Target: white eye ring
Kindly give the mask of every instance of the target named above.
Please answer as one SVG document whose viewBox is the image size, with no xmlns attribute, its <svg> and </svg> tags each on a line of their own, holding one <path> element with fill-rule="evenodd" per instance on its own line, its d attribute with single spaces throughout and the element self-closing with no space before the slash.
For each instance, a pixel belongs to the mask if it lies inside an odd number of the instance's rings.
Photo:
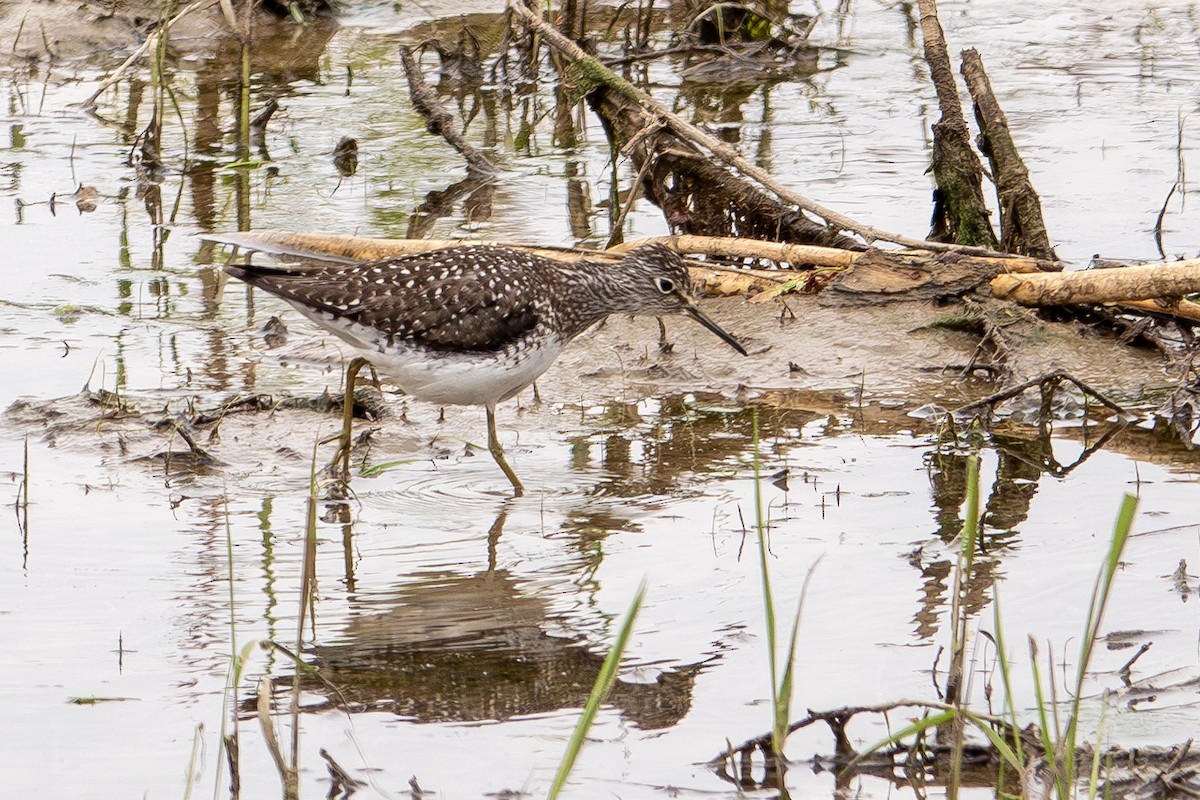
<svg viewBox="0 0 1200 800">
<path fill-rule="evenodd" d="M 655 283 L 658 289 L 664 294 L 669 294 L 675 291 L 676 285 L 674 281 L 668 278 L 663 277 L 655 278 Z"/>
</svg>

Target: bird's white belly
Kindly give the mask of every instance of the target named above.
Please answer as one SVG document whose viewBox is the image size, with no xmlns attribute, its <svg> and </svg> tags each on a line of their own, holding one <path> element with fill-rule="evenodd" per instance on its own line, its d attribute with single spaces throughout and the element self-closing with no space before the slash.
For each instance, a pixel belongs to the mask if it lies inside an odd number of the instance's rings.
<svg viewBox="0 0 1200 800">
<path fill-rule="evenodd" d="M 504 353 L 498 359 L 485 353 L 416 353 L 378 352 L 365 356 L 383 373 L 395 381 L 404 392 L 419 399 L 442 405 L 492 405 L 513 396 L 536 380 L 553 363 L 562 347 L 556 340 L 540 348 L 523 350 L 518 361 L 509 360 Z"/>
<path fill-rule="evenodd" d="M 302 314 L 362 351 L 362 355 L 407 394 L 422 400 L 441 405 L 491 405 L 511 397 L 529 385 L 550 367 L 562 349 L 563 343 L 555 337 L 542 341 L 540 347 L 499 352 L 430 350 L 413 345 L 388 346 L 376 330 L 294 303 L 290 303 Z"/>
</svg>

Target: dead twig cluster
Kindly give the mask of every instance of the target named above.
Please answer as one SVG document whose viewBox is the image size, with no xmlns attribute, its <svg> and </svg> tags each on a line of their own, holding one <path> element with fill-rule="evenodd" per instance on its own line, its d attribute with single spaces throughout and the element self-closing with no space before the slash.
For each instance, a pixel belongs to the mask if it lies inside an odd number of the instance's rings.
<svg viewBox="0 0 1200 800">
<path fill-rule="evenodd" d="M 814 756 L 811 762 L 813 769 L 839 772 L 839 786 L 853 775 L 874 775 L 901 786 L 923 787 L 944 784 L 950 768 L 951 746 L 933 737 L 918 736 L 908 743 L 897 743 L 869 755 L 857 752 L 845 730 L 854 717 L 867 714 L 928 713 L 949 709 L 945 704 L 916 700 L 902 700 L 874 705 L 850 706 L 809 713 L 788 728 L 791 733 L 823 722 L 834 738 L 834 750 L 831 756 Z M 1111 795 L 1148 800 L 1169 797 L 1193 797 L 1200 794 L 1200 753 L 1194 752 L 1192 739 L 1173 747 L 1112 748 L 1098 753 L 1084 747 L 1078 751 L 1077 773 L 1085 775 L 1095 758 L 1104 765 L 1105 788 Z M 770 732 L 730 746 L 707 763 L 718 777 L 745 790 L 781 788 L 782 783 L 770 755 Z M 1032 728 L 1016 731 L 1002 718 L 987 719 L 1006 742 L 1020 742 L 1036 772 L 1038 762 L 1044 758 L 1041 739 Z M 965 765 L 977 770 L 981 778 L 994 774 L 1000 757 L 988 744 L 969 743 L 962 754 Z M 761 777 L 754 777 L 757 766 L 761 763 Z"/>
</svg>

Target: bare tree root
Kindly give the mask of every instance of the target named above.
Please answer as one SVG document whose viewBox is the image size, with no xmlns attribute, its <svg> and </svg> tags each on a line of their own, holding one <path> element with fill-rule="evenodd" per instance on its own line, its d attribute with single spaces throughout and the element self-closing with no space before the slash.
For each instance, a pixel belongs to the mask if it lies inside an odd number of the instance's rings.
<svg viewBox="0 0 1200 800">
<path fill-rule="evenodd" d="M 1064 382 L 1073 384 L 1084 394 L 1085 398 L 1092 399 L 1123 417 L 1128 416 L 1129 412 L 1094 388 L 1064 371 L 1056 370 L 1040 377 L 1029 380 L 992 394 L 961 407 L 953 412 L 953 416 L 962 418 L 985 408 L 989 417 L 995 414 L 996 409 L 1001 403 L 1014 398 L 1031 388 L 1038 387 L 1041 393 L 1041 409 L 1039 415 L 1040 427 L 1048 427 L 1052 418 L 1052 405 L 1055 393 Z"/>
<path fill-rule="evenodd" d="M 1020 156 L 1009 130 L 1008 121 L 993 92 L 980 55 L 975 49 L 967 49 L 962 55 L 962 73 L 974 103 L 976 120 L 980 129 L 979 148 L 990 160 L 1000 213 L 1000 247 L 1006 251 L 1056 261 L 1057 256 L 1051 244 L 1042 213 L 1040 198 L 1032 186 L 1028 170 Z"/>
<path fill-rule="evenodd" d="M 935 0 L 919 0 L 920 24 L 923 36 L 925 56 L 937 94 L 941 116 L 933 126 L 932 170 L 936 185 L 930 239 L 997 249 L 997 244 L 982 191 L 982 168 L 970 144 L 969 135 L 948 54 L 943 31 L 938 20 Z"/>
<path fill-rule="evenodd" d="M 407 75 L 413 107 L 427 120 L 427 131 L 440 136 L 464 157 L 471 171 L 486 176 L 493 176 L 498 172 L 496 168 L 483 152 L 465 140 L 462 131 L 453 115 L 441 104 L 436 95 L 424 79 L 410 49 L 404 45 L 400 45 L 399 50 L 403 67 Z"/>
<path fill-rule="evenodd" d="M 823 721 L 834 736 L 834 756 L 812 758 L 813 769 L 837 771 L 840 781 L 853 774 L 869 774 L 899 785 L 911 784 L 920 797 L 933 776 L 950 771 L 949 759 L 958 756 L 966 766 L 975 768 L 980 781 L 997 781 L 1002 757 L 991 744 L 969 744 L 957 753 L 951 744 L 928 735 L 917 735 L 910 745 L 899 742 L 873 753 L 860 754 L 854 750 L 845 729 L 853 717 L 862 714 L 888 714 L 899 710 L 910 717 L 915 709 L 936 712 L 952 709 L 948 704 L 916 700 L 900 700 L 889 703 L 846 707 L 809 714 L 789 726 L 789 734 Z M 1101 760 L 1105 795 L 1143 800 L 1200 796 L 1200 755 L 1192 750 L 1192 739 L 1180 745 L 1169 747 L 1110 748 L 1099 753 L 1084 745 L 1076 753 L 1078 774 L 1084 774 L 1096 758 Z M 706 763 L 718 777 L 743 789 L 783 789 L 782 776 L 772 773 L 771 733 L 767 733 L 726 749 Z M 979 718 L 994 727 L 1001 738 L 1008 743 L 1019 742 L 1030 772 L 1036 772 L 1046 766 L 1042 742 L 1033 727 L 1016 731 L 1006 719 L 980 714 Z M 762 754 L 766 772 L 760 780 L 753 777 L 753 759 L 756 753 Z"/>
<path fill-rule="evenodd" d="M 784 204 L 820 217 L 836 232 L 849 231 L 859 235 L 868 243 L 887 241 L 910 247 L 935 251 L 953 250 L 978 255 L 1005 256 L 985 247 L 967 247 L 941 242 L 916 239 L 878 229 L 858 222 L 847 216 L 826 207 L 785 187 L 764 170 L 741 156 L 735 149 L 682 119 L 647 94 L 614 73 L 561 34 L 532 11 L 514 0 L 510 0 L 509 7 L 513 13 L 530 31 L 535 31 L 544 42 L 568 58 L 576 70 L 574 84 L 581 93 L 588 94 L 604 88 L 603 96 L 618 95 L 621 107 L 635 107 L 655 124 L 669 127 L 674 135 L 687 142 L 690 148 L 709 152 L 770 192 Z M 652 129 L 647 123 L 630 128 L 632 134 L 617 140 L 623 143 L 623 149 L 629 149 L 637 134 L 632 132 Z M 673 209 L 665 208 L 670 223 Z M 768 198 L 776 206 L 778 201 Z"/>
</svg>

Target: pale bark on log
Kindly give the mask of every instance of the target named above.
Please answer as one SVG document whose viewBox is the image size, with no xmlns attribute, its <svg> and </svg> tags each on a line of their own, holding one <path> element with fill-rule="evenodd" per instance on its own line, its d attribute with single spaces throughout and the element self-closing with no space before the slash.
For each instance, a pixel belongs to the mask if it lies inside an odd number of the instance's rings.
<svg viewBox="0 0 1200 800">
<path fill-rule="evenodd" d="M 1169 300 L 1156 299 L 1152 300 L 1138 300 L 1124 301 L 1118 305 L 1136 312 L 1157 314 L 1180 317 L 1192 321 L 1200 322 L 1200 304 L 1185 299 Z"/>
<path fill-rule="evenodd" d="M 794 266 L 849 267 L 866 255 L 866 252 L 835 248 L 738 238 L 729 238 L 687 235 L 676 235 L 644 238 L 610 248 L 604 252 L 623 253 L 645 244 L 654 243 L 663 244 L 684 255 L 700 254 L 722 258 L 756 258 Z M 1058 265 L 1026 257 L 995 257 L 954 255 L 955 263 L 970 263 L 993 266 L 996 272 L 1035 273 L 1054 270 Z M 882 251 L 898 257 L 933 261 L 947 256 L 919 250 Z"/>
<path fill-rule="evenodd" d="M 1043 259 L 1057 260 L 1043 218 L 1040 199 L 1031 182 L 1029 172 L 1014 143 L 1006 117 L 994 94 L 980 55 L 974 48 L 962 53 L 962 73 L 974 102 L 976 120 L 980 129 L 979 148 L 990 160 L 1000 214 L 1001 247 L 1008 252 L 1020 253 Z"/>
<path fill-rule="evenodd" d="M 340 234 L 304 233 L 268 230 L 205 234 L 202 239 L 277 256 L 331 260 L 353 263 L 401 257 L 451 247 L 489 244 L 521 250 L 552 259 L 574 262 L 586 258 L 590 260 L 619 260 L 627 250 L 593 251 L 520 246 L 502 242 L 416 239 L 393 239 L 371 238 Z M 705 294 L 730 296 L 760 292 L 786 283 L 803 274 L 785 270 L 752 270 L 693 262 L 688 263 L 693 285 Z M 638 244 L 650 243 L 655 240 L 646 240 Z"/>
<path fill-rule="evenodd" d="M 1010 300 L 1028 306 L 1054 306 L 1151 300 L 1157 298 L 1176 298 L 1200 291 L 1200 259 L 1159 264 L 1050 274 L 1024 275 L 1001 274 L 990 282 L 994 297 Z"/>
<path fill-rule="evenodd" d="M 689 271 L 692 282 L 696 290 L 705 295 L 714 296 L 730 296 L 749 295 L 760 296 L 774 290 L 785 288 L 789 283 L 803 277 L 807 273 L 798 273 L 785 270 L 753 270 L 706 266 L 702 266 L 689 262 Z"/>
</svg>

